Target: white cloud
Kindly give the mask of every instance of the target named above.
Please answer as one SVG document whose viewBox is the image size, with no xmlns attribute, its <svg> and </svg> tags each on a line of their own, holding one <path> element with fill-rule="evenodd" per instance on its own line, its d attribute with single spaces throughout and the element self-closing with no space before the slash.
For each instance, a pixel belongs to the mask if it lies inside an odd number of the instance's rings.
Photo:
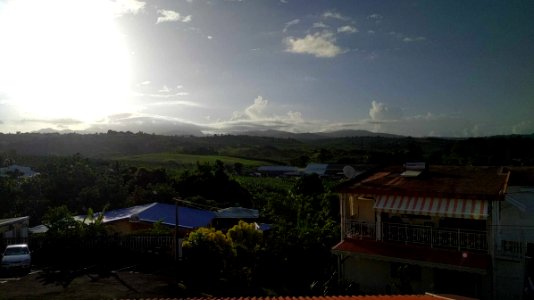
<svg viewBox="0 0 534 300">
<path fill-rule="evenodd" d="M 182 22 L 187 23 L 191 21 L 192 20 L 192 16 L 190 15 L 185 16 L 182 20 Z"/>
<path fill-rule="evenodd" d="M 151 83 L 152 82 L 147 80 L 140 83 L 142 85 L 150 85 Z"/>
<path fill-rule="evenodd" d="M 367 33 L 370 34 L 375 34 L 375 31 L 372 30 L 368 30 Z"/>
<path fill-rule="evenodd" d="M 213 130 L 213 132 L 217 132 L 236 133 L 245 131 L 264 130 L 280 130 L 292 132 L 307 132 L 312 131 L 320 126 L 312 122 L 305 122 L 301 113 L 296 111 L 289 111 L 284 114 L 277 114 L 271 113 L 271 105 L 269 101 L 261 96 L 258 96 L 251 105 L 247 107 L 242 111 L 234 111 L 230 121 L 218 121 L 209 125 Z"/>
<path fill-rule="evenodd" d="M 207 38 L 208 39 L 210 40 L 214 38 L 210 35 L 208 35 Z"/>
<path fill-rule="evenodd" d="M 349 33 L 349 34 L 358 32 L 358 29 L 352 26 L 348 25 L 340 27 L 337 30 L 338 33 Z"/>
<path fill-rule="evenodd" d="M 328 31 L 321 32 L 317 32 L 312 34 L 307 34 L 305 37 L 301 38 L 288 37 L 285 41 L 286 46 L 287 46 L 286 50 L 287 52 L 303 54 L 309 54 L 313 55 L 317 57 L 321 57 L 330 58 L 346 52 L 345 50 L 335 44 L 336 40 L 334 34 Z"/>
<path fill-rule="evenodd" d="M 367 17 L 368 19 L 377 20 L 382 20 L 383 18 L 383 16 L 379 14 L 373 13 L 375 14 L 372 14 Z"/>
<path fill-rule="evenodd" d="M 289 28 L 290 27 L 298 24 L 300 21 L 299 19 L 296 19 L 292 20 L 286 23 L 282 31 L 283 33 L 287 32 L 287 31 Z"/>
<path fill-rule="evenodd" d="M 171 91 L 167 85 L 165 85 L 157 92 L 164 93 L 169 93 Z"/>
<path fill-rule="evenodd" d="M 421 36 L 417 37 L 405 37 L 401 40 L 404 42 L 417 42 L 426 40 L 426 38 Z"/>
<path fill-rule="evenodd" d="M 157 19 L 156 24 L 162 23 L 165 22 L 182 22 L 186 23 L 191 21 L 193 16 L 189 15 L 185 16 L 182 17 L 178 12 L 171 10 L 165 10 L 161 9 L 157 11 L 160 16 Z"/>
<path fill-rule="evenodd" d="M 380 102 L 374 101 L 372 101 L 371 106 L 369 113 L 369 117 L 370 116 L 372 121 L 379 121 L 398 120 L 402 118 L 402 113 L 400 109 L 388 107 L 386 104 Z"/>
<path fill-rule="evenodd" d="M 258 96 L 254 101 L 254 103 L 248 107 L 242 112 L 236 111 L 233 114 L 232 120 L 239 120 L 248 119 L 246 120 L 262 119 L 266 117 L 264 114 L 266 108 L 268 104 L 268 100 L 263 98 L 262 96 Z"/>
<path fill-rule="evenodd" d="M 327 18 L 331 18 L 340 20 L 345 21 L 349 20 L 350 18 L 347 17 L 340 14 L 340 13 L 330 11 L 326 11 L 328 12 L 323 13 L 322 17 L 326 19 Z"/>
<path fill-rule="evenodd" d="M 135 0 L 117 0 L 113 2 L 112 2 L 114 6 L 115 12 L 116 15 L 120 16 L 126 14 L 136 14 L 144 10 L 146 3 L 141 1 Z"/>
<path fill-rule="evenodd" d="M 313 28 L 328 28 L 329 26 L 322 22 L 317 22 L 313 23 Z"/>
</svg>

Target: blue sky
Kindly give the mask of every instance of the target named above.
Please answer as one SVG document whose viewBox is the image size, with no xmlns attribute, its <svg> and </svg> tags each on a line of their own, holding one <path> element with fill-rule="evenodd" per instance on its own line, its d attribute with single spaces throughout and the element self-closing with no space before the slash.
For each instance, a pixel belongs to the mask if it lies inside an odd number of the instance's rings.
<svg viewBox="0 0 534 300">
<path fill-rule="evenodd" d="M 0 38 L 3 42 L 0 52 L 0 132 L 31 131 L 47 128 L 57 130 L 104 131 L 108 129 L 167 133 L 179 127 L 206 132 L 235 133 L 240 131 L 274 129 L 295 132 L 308 132 L 357 129 L 413 136 L 442 136 L 461 137 L 534 132 L 534 1 L 371 1 L 247 0 L 237 1 L 175 0 L 171 1 L 105 0 L 0 1 Z"/>
</svg>

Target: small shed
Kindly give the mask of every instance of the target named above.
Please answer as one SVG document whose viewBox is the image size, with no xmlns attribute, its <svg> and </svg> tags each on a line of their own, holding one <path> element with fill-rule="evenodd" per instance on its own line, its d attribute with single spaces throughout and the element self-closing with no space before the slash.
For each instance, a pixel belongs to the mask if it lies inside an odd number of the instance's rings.
<svg viewBox="0 0 534 300">
<path fill-rule="evenodd" d="M 259 211 L 255 209 L 252 209 L 240 207 L 231 207 L 227 208 L 218 210 L 215 214 L 215 218 L 213 221 L 214 226 L 219 229 L 226 230 L 230 228 L 239 223 L 240 220 L 250 223 L 255 223 L 259 217 Z"/>
<path fill-rule="evenodd" d="M 7 242 L 7 244 L 15 243 L 20 242 L 24 242 L 28 238 L 29 216 L 19 217 L 3 219 L 0 219 L 0 235 L 2 238 L 2 242 Z"/>
</svg>

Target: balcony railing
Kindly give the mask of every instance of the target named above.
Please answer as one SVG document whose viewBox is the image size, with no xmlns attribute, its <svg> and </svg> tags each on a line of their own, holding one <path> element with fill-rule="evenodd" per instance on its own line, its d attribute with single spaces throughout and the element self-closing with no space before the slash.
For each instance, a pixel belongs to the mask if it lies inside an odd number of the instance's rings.
<svg viewBox="0 0 534 300">
<path fill-rule="evenodd" d="M 386 241 L 394 241 L 408 243 L 428 245 L 431 247 L 442 248 L 451 248 L 459 250 L 480 250 L 487 251 L 488 247 L 487 239 L 487 235 L 485 231 L 481 231 L 457 229 L 448 229 L 435 228 L 428 226 L 388 223 L 383 223 L 382 239 Z"/>
<path fill-rule="evenodd" d="M 384 241 L 401 242 L 407 244 L 418 244 L 438 248 L 447 248 L 461 250 L 469 250 L 488 251 L 487 235 L 486 231 L 466 230 L 461 229 L 437 228 L 426 226 L 405 224 L 389 223 L 382 223 L 379 239 Z M 375 223 L 368 223 L 353 221 L 349 221 L 345 223 L 345 236 L 348 238 L 377 238 Z"/>
<path fill-rule="evenodd" d="M 349 221 L 345 223 L 345 236 L 349 238 L 360 238 L 358 239 L 366 238 L 370 238 L 375 239 L 376 237 L 376 228 L 375 223 Z"/>
</svg>

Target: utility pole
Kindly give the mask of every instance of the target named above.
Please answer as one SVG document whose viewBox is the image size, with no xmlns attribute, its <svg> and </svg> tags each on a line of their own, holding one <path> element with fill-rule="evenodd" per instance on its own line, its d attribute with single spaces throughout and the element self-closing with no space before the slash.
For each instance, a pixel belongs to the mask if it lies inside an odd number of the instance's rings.
<svg viewBox="0 0 534 300">
<path fill-rule="evenodd" d="M 178 196 L 173 199 L 175 202 L 175 223 L 174 242 L 174 259 L 176 264 L 179 259 L 179 244 L 178 246 L 179 239 L 178 235 L 179 227 L 179 203 L 181 200 Z"/>
</svg>

